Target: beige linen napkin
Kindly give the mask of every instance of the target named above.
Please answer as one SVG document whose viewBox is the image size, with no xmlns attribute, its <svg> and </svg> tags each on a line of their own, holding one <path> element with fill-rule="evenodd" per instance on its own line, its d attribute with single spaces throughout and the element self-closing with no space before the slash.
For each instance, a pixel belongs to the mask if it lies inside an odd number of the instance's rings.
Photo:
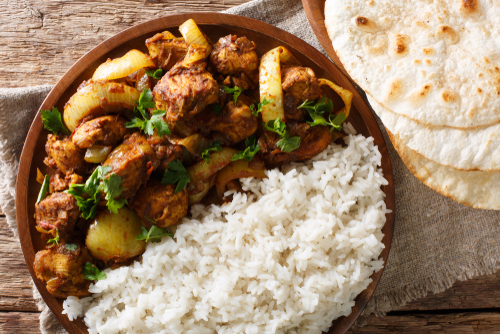
<svg viewBox="0 0 500 334">
<path fill-rule="evenodd" d="M 399 308 L 409 301 L 425 296 L 430 292 L 435 293 L 440 292 L 451 286 L 456 280 L 465 280 L 474 276 L 493 273 L 499 268 L 500 248 L 500 214 L 494 211 L 476 210 L 461 205 L 431 190 L 418 181 L 407 169 L 388 140 L 386 132 L 381 125 L 382 132 L 387 143 L 394 171 L 396 194 L 396 221 L 393 242 L 388 262 L 380 283 L 372 299 L 365 310 L 364 315 L 375 313 L 380 314 Z M 0 204 L 7 217 L 8 224 L 17 236 L 14 201 L 17 164 L 25 137 L 32 120 L 39 106 L 50 89 L 49 85 L 16 89 L 0 89 Z M 226 12 L 247 16 L 267 22 L 294 34 L 323 52 L 309 25 L 302 7 L 300 0 L 257 0 L 231 9 Z M 35 289 L 35 297 L 39 302 L 41 312 L 41 333 L 66 333 L 50 312 Z M 19 117 L 9 117 L 13 114 Z"/>
</svg>

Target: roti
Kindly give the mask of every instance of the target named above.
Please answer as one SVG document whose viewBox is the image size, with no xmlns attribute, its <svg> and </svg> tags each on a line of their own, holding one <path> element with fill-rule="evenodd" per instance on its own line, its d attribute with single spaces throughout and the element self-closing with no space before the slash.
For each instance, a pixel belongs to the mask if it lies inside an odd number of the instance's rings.
<svg viewBox="0 0 500 334">
<path fill-rule="evenodd" d="M 406 117 L 393 112 L 382 106 L 372 97 L 367 95 L 369 102 L 374 110 L 381 119 L 387 129 L 398 137 L 402 144 L 422 155 L 426 158 L 440 164 L 458 169 L 466 170 L 500 171 L 500 124 L 474 129 L 459 129 L 440 126 L 428 126 L 420 124 Z"/>
<path fill-rule="evenodd" d="M 426 158 L 402 144 L 397 135 L 393 135 L 388 131 L 391 140 L 396 150 L 409 170 L 423 183 L 434 190 L 462 204 L 476 208 L 497 210 L 500 209 L 500 172 L 468 171 L 462 171 L 449 167 L 438 164 Z"/>
<path fill-rule="evenodd" d="M 493 0 L 412 0 L 390 1 L 373 0 L 363 1 L 341 0 L 327 0 L 325 7 L 325 23 L 334 48 L 347 71 L 356 82 L 382 105 L 391 110 L 423 124 L 438 125 L 460 128 L 471 128 L 500 123 L 500 27 L 498 19 L 500 15 L 500 2 Z"/>
</svg>

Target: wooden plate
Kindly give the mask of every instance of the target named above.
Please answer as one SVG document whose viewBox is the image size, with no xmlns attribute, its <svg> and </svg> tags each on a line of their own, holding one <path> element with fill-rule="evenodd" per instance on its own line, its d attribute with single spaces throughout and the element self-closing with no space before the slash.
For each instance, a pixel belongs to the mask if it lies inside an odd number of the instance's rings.
<svg viewBox="0 0 500 334">
<path fill-rule="evenodd" d="M 103 42 L 85 55 L 62 77 L 44 101 L 40 109 L 49 109 L 56 105 L 62 111 L 65 103 L 76 90 L 82 81 L 90 78 L 98 65 L 107 59 L 121 56 L 134 47 L 147 53 L 144 41 L 155 34 L 168 29 L 178 36 L 178 26 L 188 19 L 193 18 L 213 41 L 229 34 L 235 34 L 239 36 L 246 36 L 257 43 L 257 51 L 260 55 L 274 47 L 282 45 L 290 49 L 303 64 L 312 68 L 318 76 L 329 79 L 354 92 L 353 109 L 348 119 L 359 132 L 367 136 L 373 136 L 383 157 L 382 169 L 389 185 L 384 187 L 387 207 L 394 212 L 394 191 L 392 171 L 386 147 L 375 120 L 350 82 L 326 57 L 302 40 L 271 25 L 252 19 L 233 15 L 214 13 L 185 13 L 156 19 L 128 29 Z M 62 299 L 55 298 L 46 291 L 45 284 L 37 279 L 32 266 L 36 252 L 46 247 L 36 230 L 34 217 L 35 203 L 40 187 L 36 180 L 37 167 L 44 173 L 49 173 L 48 169 L 42 162 L 46 155 L 44 147 L 48 132 L 44 130 L 39 112 L 31 125 L 21 156 L 16 188 L 16 209 L 20 240 L 27 264 L 34 281 L 43 298 L 56 317 L 69 333 L 88 333 L 82 319 L 72 322 L 62 312 Z M 382 274 L 382 270 L 372 276 L 373 282 L 356 298 L 356 303 L 350 316 L 335 321 L 329 333 L 344 333 L 359 315 L 371 296 Z M 387 261 L 393 233 L 394 213 L 387 214 L 387 222 L 383 230 L 385 248 L 381 256 Z M 328 94 L 334 101 L 335 108 L 340 108 L 342 103 L 339 97 L 332 93 Z"/>
</svg>

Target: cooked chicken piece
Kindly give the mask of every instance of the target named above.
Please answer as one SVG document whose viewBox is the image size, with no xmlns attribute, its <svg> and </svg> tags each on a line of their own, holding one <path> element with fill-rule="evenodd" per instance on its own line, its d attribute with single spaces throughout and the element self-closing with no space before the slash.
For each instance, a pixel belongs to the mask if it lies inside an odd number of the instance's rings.
<svg viewBox="0 0 500 334">
<path fill-rule="evenodd" d="M 91 281 L 83 279 L 83 268 L 87 262 L 92 262 L 92 258 L 86 248 L 76 244 L 76 250 L 68 249 L 65 244 L 59 244 L 47 250 L 43 250 L 36 253 L 34 264 L 34 270 L 38 279 L 47 283 L 46 287 L 48 292 L 54 296 L 60 298 L 65 298 L 69 296 L 82 296 L 89 295 L 88 289 Z"/>
<path fill-rule="evenodd" d="M 177 224 L 179 220 L 186 216 L 188 207 L 188 194 L 186 189 L 176 194 L 174 193 L 175 185 L 163 185 L 157 181 L 152 181 L 145 187 L 140 188 L 130 205 L 130 208 L 134 209 L 141 218 L 143 225 L 149 229 L 153 224 L 148 218 L 156 222 L 156 226 L 163 228 L 169 226 Z"/>
<path fill-rule="evenodd" d="M 232 145 L 241 141 L 253 134 L 257 130 L 258 124 L 257 118 L 253 116 L 249 107 L 252 103 L 244 96 L 240 95 L 235 106 L 232 100 L 224 106 L 220 116 L 214 119 L 210 130 L 222 133 L 227 139 L 227 144 Z"/>
<path fill-rule="evenodd" d="M 261 155 L 267 166 L 273 168 L 295 161 L 303 161 L 312 158 L 327 148 L 333 138 L 332 134 L 327 126 L 317 126 L 311 127 L 305 123 L 292 123 L 287 125 L 287 130 L 289 133 L 290 137 L 299 136 L 301 140 L 299 149 L 289 152 L 283 152 L 275 145 L 281 138 L 276 133 L 268 131 L 264 131 L 258 142 L 261 148 Z"/>
<path fill-rule="evenodd" d="M 65 176 L 64 174 L 58 172 L 50 177 L 50 184 L 49 189 L 50 193 L 59 192 L 63 191 L 67 189 L 73 184 L 82 184 L 83 182 L 83 177 L 77 174 L 70 174 Z"/>
<path fill-rule="evenodd" d="M 184 58 L 187 52 L 188 47 L 183 37 L 173 39 L 171 34 L 167 31 L 157 34 L 146 40 L 146 45 L 149 51 L 150 56 L 157 66 L 165 71 L 166 71 L 173 67 L 176 63 Z"/>
<path fill-rule="evenodd" d="M 71 195 L 64 192 L 54 193 L 35 205 L 35 216 L 38 230 L 43 233 L 49 233 L 55 236 L 56 229 L 58 229 L 60 238 L 65 239 L 72 233 L 74 226 L 78 219 L 80 214 L 76 199 Z"/>
<path fill-rule="evenodd" d="M 84 161 L 85 152 L 74 145 L 71 139 L 67 137 L 60 139 L 56 136 L 52 134 L 49 134 L 46 142 L 45 149 L 48 155 L 43 162 L 51 168 L 58 169 L 63 173 L 67 175 L 74 173 L 85 174 L 89 171 L 89 165 Z"/>
<path fill-rule="evenodd" d="M 153 165 L 157 163 L 154 152 L 151 146 L 145 137 L 137 132 L 125 138 L 124 142 L 113 150 L 102 165 L 111 167 L 109 174 L 114 173 L 121 177 L 123 190 L 117 199 L 126 199 L 131 197 L 135 194 L 142 184 L 146 183 L 153 169 Z"/>
<path fill-rule="evenodd" d="M 253 89 L 257 87 L 258 81 L 258 70 L 253 72 L 247 73 L 242 72 L 238 74 L 234 75 L 230 75 L 225 78 L 223 82 L 224 86 L 232 87 L 237 86 L 245 90 Z"/>
<path fill-rule="evenodd" d="M 164 172 L 167 168 L 168 163 L 178 159 L 182 160 L 184 152 L 182 146 L 176 145 L 170 143 L 165 136 L 159 137 L 156 133 L 153 135 L 148 137 L 147 141 L 151 146 L 156 156 L 156 160 L 159 162 L 159 166 L 154 166 L 154 169 L 158 168 L 160 172 Z"/>
<path fill-rule="evenodd" d="M 305 109 L 297 109 L 297 107 L 306 100 L 314 100 L 320 97 L 321 93 L 318 81 L 312 69 L 305 67 L 289 67 L 285 66 L 282 71 L 282 84 L 284 95 L 285 118 L 288 120 L 303 121 L 306 113 Z"/>
<path fill-rule="evenodd" d="M 155 87 L 153 91 L 153 96 L 156 103 L 156 108 L 162 110 L 166 110 L 166 119 L 170 126 L 179 120 L 191 118 L 202 111 L 208 105 L 218 101 L 218 84 L 206 69 L 206 63 L 201 60 L 193 63 L 183 62 L 178 63 L 164 75 Z M 192 45 L 189 50 L 186 59 L 190 58 L 192 54 L 199 51 Z"/>
<path fill-rule="evenodd" d="M 225 75 L 230 74 L 236 74 L 239 72 L 249 72 L 257 69 L 259 65 L 259 61 L 258 56 L 255 50 L 256 46 L 254 42 L 249 40 L 245 37 L 236 38 L 238 37 L 235 35 L 229 35 L 219 39 L 219 40 L 213 47 L 213 49 L 210 55 L 210 65 L 218 72 Z"/>
<path fill-rule="evenodd" d="M 84 123 L 77 128 L 73 134 L 72 139 L 73 143 L 79 148 L 84 149 L 97 145 L 110 146 L 114 146 L 123 139 L 124 136 L 131 131 L 125 127 L 125 120 L 118 116 L 103 116 L 91 120 Z"/>
</svg>

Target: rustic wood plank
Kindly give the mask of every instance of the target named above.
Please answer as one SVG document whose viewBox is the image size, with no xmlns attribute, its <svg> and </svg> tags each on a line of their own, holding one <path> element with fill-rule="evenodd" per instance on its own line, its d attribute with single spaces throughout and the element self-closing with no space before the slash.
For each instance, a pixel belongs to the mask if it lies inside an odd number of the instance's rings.
<svg viewBox="0 0 500 334">
<path fill-rule="evenodd" d="M 20 247 L 18 238 L 15 238 L 8 226 L 5 218 L 0 218 L 0 257 L 3 259 L 0 262 L 0 311 L 38 311 L 35 301 L 32 296 L 31 279 Z"/>
<path fill-rule="evenodd" d="M 34 334 L 39 334 L 41 333 L 38 325 L 39 313 L 25 312 L 0 312 L 0 333 L 11 333 Z"/>
<path fill-rule="evenodd" d="M 219 11 L 244 3 L 250 0 L 157 0 L 153 1 L 131 0 L 98 1 L 40 0 L 30 0 L 8 1 L 0 1 L 0 11 L 2 15 L 0 19 L 0 87 L 19 87 L 44 84 L 54 84 L 76 60 L 101 42 L 121 31 L 142 22 L 177 12 L 196 11 L 200 12 Z"/>
<path fill-rule="evenodd" d="M 375 317 L 371 318 L 367 326 L 351 328 L 347 333 L 354 334 L 368 333 L 373 334 L 393 332 L 402 333 L 424 333 L 428 334 L 467 333 L 486 333 L 491 334 L 496 333 L 500 333 L 500 314 L 492 312 L 482 313 L 472 312 L 470 313 L 436 314 L 427 314 Z"/>
</svg>

